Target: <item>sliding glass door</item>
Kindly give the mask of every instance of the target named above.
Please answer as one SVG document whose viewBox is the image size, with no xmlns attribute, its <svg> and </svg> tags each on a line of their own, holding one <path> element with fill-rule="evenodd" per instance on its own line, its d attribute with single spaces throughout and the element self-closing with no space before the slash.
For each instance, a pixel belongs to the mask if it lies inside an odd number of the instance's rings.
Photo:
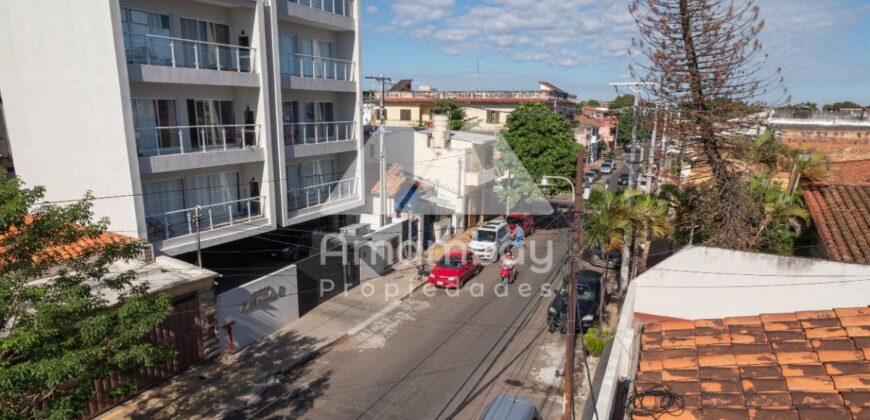
<svg viewBox="0 0 870 420">
<path fill-rule="evenodd" d="M 248 205 L 240 203 L 239 176 L 239 172 L 224 172 L 220 173 L 196 176 L 193 178 L 194 184 L 193 194 L 196 204 L 204 208 L 204 217 L 208 217 L 207 225 L 215 225 L 229 222 L 230 218 L 244 214 Z"/>
<path fill-rule="evenodd" d="M 192 147 L 204 149 L 215 148 L 221 148 L 225 145 L 234 147 L 239 145 L 241 140 L 241 130 L 233 126 L 235 122 L 234 113 L 234 105 L 232 101 L 187 99 L 188 122 L 193 127 L 189 128 Z"/>
<path fill-rule="evenodd" d="M 182 178 L 163 181 L 143 183 L 143 199 L 145 208 L 147 228 L 149 239 L 165 239 L 188 233 L 187 224 L 187 215 L 180 210 L 185 209 L 184 186 Z"/>
<path fill-rule="evenodd" d="M 297 39 L 295 35 L 281 34 L 279 40 L 280 70 L 282 74 L 299 76 L 299 67 L 297 53 Z"/>
<path fill-rule="evenodd" d="M 233 49 L 227 46 L 230 42 L 230 34 L 228 25 L 199 20 L 181 18 L 181 28 L 182 38 L 201 42 L 186 43 L 183 47 L 183 54 L 188 67 L 193 67 L 198 59 L 199 68 L 222 69 L 233 69 L 237 67 Z M 192 49 L 196 44 L 196 52 Z"/>
<path fill-rule="evenodd" d="M 128 63 L 165 65 L 171 65 L 171 53 L 168 39 L 149 37 L 146 35 L 154 35 L 167 37 L 171 35 L 170 19 L 169 15 L 127 8 L 121 8 L 121 18 L 125 47 L 126 58 Z"/>
<path fill-rule="evenodd" d="M 299 120 L 298 117 L 299 103 L 296 101 L 288 101 L 283 103 L 283 117 L 284 139 L 284 145 L 295 145 L 300 143 L 300 128 L 297 124 Z"/>
<path fill-rule="evenodd" d="M 174 100 L 168 99 L 149 99 L 133 98 L 132 103 L 133 116 L 135 133 L 139 156 L 150 156 L 168 153 L 176 153 L 180 151 L 181 141 L 178 135 L 176 105 Z"/>
</svg>

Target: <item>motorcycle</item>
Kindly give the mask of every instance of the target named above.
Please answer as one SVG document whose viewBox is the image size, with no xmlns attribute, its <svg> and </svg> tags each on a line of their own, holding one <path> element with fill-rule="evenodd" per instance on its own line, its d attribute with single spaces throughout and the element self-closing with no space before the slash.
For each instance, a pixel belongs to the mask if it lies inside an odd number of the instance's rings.
<svg viewBox="0 0 870 420">
<path fill-rule="evenodd" d="M 514 271 L 514 267 L 509 265 L 503 265 L 501 268 L 501 278 L 503 284 L 508 284 L 513 283 L 515 274 Z"/>
</svg>

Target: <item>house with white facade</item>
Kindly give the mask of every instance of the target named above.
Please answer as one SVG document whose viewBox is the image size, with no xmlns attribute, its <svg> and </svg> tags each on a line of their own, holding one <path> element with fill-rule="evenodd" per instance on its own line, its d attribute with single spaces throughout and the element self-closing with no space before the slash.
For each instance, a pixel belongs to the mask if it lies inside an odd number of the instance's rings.
<svg viewBox="0 0 870 420">
<path fill-rule="evenodd" d="M 159 254 L 178 255 L 196 250 L 195 234 L 199 229 L 203 249 L 279 228 L 334 215 L 362 203 L 359 184 L 363 168 L 355 162 L 361 151 L 359 1 L 257 0 L 80 0 L 73 2 L 39 1 L 12 1 L 0 3 L 0 89 L 16 172 L 29 185 L 47 187 L 47 201 L 60 202 L 79 199 L 89 190 L 96 197 L 94 211 L 97 217 L 110 217 L 112 231 L 148 240 Z"/>
</svg>

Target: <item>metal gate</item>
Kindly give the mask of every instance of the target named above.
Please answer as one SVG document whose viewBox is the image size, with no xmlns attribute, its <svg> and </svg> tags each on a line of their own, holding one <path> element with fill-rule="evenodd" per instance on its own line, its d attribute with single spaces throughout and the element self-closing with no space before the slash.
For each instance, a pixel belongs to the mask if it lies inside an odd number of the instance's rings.
<svg viewBox="0 0 870 420">
<path fill-rule="evenodd" d="M 173 302 L 173 310 L 163 323 L 154 327 L 147 337 L 149 341 L 156 344 L 169 344 L 177 353 L 176 358 L 164 364 L 150 367 L 144 367 L 130 377 L 139 384 L 139 391 L 144 390 L 174 376 L 202 359 L 202 351 L 201 322 L 198 298 L 194 295 L 189 297 Z M 95 381 L 94 386 L 96 394 L 89 403 L 87 418 L 92 418 L 131 397 L 132 395 L 116 398 L 111 398 L 108 393 L 116 386 L 122 382 L 123 374 L 117 373 L 104 380 Z"/>
</svg>

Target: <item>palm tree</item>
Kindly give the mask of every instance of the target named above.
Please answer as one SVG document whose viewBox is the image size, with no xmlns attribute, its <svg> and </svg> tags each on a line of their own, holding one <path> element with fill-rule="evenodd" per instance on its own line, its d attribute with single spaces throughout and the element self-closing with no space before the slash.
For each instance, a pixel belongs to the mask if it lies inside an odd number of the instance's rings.
<svg viewBox="0 0 870 420">
<path fill-rule="evenodd" d="M 665 202 L 669 210 L 675 243 L 680 245 L 685 244 L 692 244 L 694 241 L 694 228 L 701 205 L 702 195 L 700 190 L 695 185 L 689 185 L 682 188 L 673 184 L 667 184 L 660 187 L 659 198 Z"/>
<path fill-rule="evenodd" d="M 630 246 L 630 269 L 629 281 L 635 277 L 637 269 L 637 258 L 633 258 L 636 243 L 638 239 L 645 240 L 653 240 L 672 235 L 673 228 L 668 218 L 668 205 L 665 201 L 650 195 L 637 195 L 626 199 L 626 214 L 631 227 Z"/>
<path fill-rule="evenodd" d="M 595 211 L 588 214 L 585 225 L 585 239 L 583 243 L 584 249 L 591 251 L 600 250 L 604 259 L 604 270 L 600 278 L 599 293 L 598 318 L 599 328 L 602 324 L 605 300 L 607 275 L 609 271 L 607 267 L 610 253 L 619 249 L 623 246 L 625 233 L 629 226 L 628 220 L 623 217 L 621 212 L 607 211 Z M 619 205 L 617 200 L 608 199 L 607 202 Z M 612 191 L 606 194 L 613 195 Z"/>
<path fill-rule="evenodd" d="M 793 166 L 787 189 L 788 194 L 794 194 L 801 179 L 813 179 L 817 180 L 822 178 L 827 174 L 830 169 L 830 162 L 824 154 L 816 153 L 795 152 L 792 157 L 793 161 Z"/>
<path fill-rule="evenodd" d="M 809 219 L 809 213 L 801 199 L 799 194 L 782 190 L 780 183 L 773 183 L 770 177 L 765 174 L 760 174 L 753 178 L 749 183 L 750 192 L 759 200 L 764 203 L 764 220 L 760 223 L 755 239 L 758 248 L 782 254 L 790 254 L 793 250 L 793 240 L 801 234 L 805 225 Z"/>
</svg>

